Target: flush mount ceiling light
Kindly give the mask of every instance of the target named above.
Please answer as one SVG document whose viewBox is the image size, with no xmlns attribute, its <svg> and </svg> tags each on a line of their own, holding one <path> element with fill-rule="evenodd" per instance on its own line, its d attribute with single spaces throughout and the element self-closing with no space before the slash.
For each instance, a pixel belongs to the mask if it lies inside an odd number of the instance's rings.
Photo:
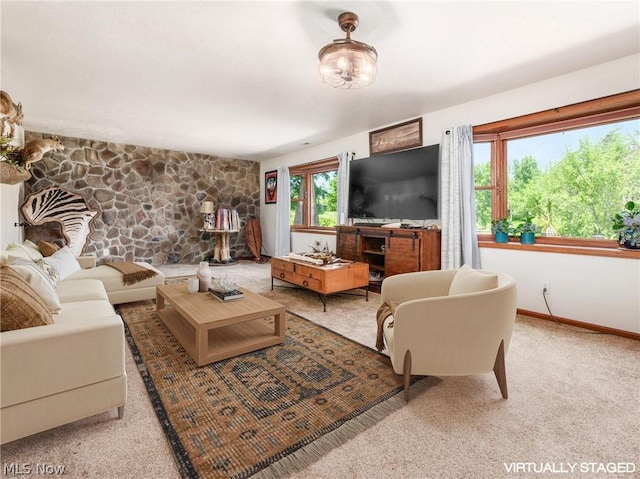
<svg viewBox="0 0 640 479">
<path fill-rule="evenodd" d="M 359 19 L 355 13 L 345 12 L 338 16 L 339 27 L 346 33 L 346 39 L 337 39 L 322 48 L 319 52 L 320 65 L 319 69 L 325 83 L 335 88 L 362 88 L 372 83 L 375 79 L 377 69 L 376 65 L 378 54 L 374 48 L 364 43 L 351 39 L 351 33 L 358 27 Z"/>
</svg>

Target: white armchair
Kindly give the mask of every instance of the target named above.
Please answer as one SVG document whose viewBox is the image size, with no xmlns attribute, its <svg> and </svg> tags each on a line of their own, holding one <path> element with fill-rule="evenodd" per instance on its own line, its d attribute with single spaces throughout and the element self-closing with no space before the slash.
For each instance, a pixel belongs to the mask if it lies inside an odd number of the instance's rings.
<svg viewBox="0 0 640 479">
<path fill-rule="evenodd" d="M 382 332 L 394 371 L 404 376 L 404 397 L 408 402 L 410 375 L 454 376 L 479 374 L 494 370 L 503 398 L 508 398 L 504 359 L 508 349 L 516 315 L 516 284 L 514 279 L 506 274 L 472 269 L 466 266 L 458 270 L 425 271 L 395 275 L 387 278 L 382 283 L 381 302 L 390 301 L 398 304 L 393 315 L 384 320 Z"/>
</svg>

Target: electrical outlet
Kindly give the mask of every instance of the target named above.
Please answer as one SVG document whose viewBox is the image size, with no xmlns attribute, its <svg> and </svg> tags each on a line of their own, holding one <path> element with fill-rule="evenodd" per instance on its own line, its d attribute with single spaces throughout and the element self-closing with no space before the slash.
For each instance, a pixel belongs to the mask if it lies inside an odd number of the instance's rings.
<svg viewBox="0 0 640 479">
<path fill-rule="evenodd" d="M 104 248 L 103 251 L 103 256 L 105 256 L 105 257 L 110 255 L 110 249 L 108 248 Z"/>
<path fill-rule="evenodd" d="M 542 284 L 542 292 L 545 294 L 550 294 L 550 282 L 548 281 L 543 281 Z"/>
</svg>

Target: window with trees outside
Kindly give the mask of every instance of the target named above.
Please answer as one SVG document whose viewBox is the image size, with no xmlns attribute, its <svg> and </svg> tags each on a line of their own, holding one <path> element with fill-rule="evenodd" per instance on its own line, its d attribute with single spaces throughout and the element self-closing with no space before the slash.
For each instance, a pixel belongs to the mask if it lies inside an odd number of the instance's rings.
<svg viewBox="0 0 640 479">
<path fill-rule="evenodd" d="M 290 224 L 293 229 L 306 229 L 310 228 L 317 229 L 327 228 L 334 229 L 338 223 L 337 212 L 337 178 L 338 158 L 332 158 L 327 160 L 290 168 L 290 189 L 291 195 Z"/>
<path fill-rule="evenodd" d="M 640 93 L 632 93 L 565 107 L 568 111 L 558 109 L 474 128 L 474 168 L 478 233 L 491 234 L 491 220 L 506 218 L 515 226 L 527 217 L 532 218 L 546 242 L 559 244 L 597 246 L 592 240 L 601 240 L 602 246 L 613 246 L 617 234 L 613 229 L 612 217 L 621 211 L 627 201 L 640 202 Z M 623 108 L 611 110 L 611 103 L 623 103 Z M 546 116 L 553 121 L 541 121 Z M 557 119 L 564 114 L 567 118 Z"/>
</svg>

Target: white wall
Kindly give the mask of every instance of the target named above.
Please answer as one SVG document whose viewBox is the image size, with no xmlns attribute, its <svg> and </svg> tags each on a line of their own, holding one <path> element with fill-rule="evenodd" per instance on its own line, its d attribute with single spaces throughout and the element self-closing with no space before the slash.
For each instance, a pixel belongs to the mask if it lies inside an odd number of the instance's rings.
<svg viewBox="0 0 640 479">
<path fill-rule="evenodd" d="M 19 207 L 21 192 L 21 184 L 14 185 L 0 184 L 0 249 L 2 249 L 10 243 L 22 243 L 22 228 L 14 225 L 20 221 L 19 216 Z"/>
<path fill-rule="evenodd" d="M 523 309 L 548 314 L 542 294 L 542 281 L 549 282 L 548 304 L 553 315 L 631 332 L 640 333 L 640 260 L 634 259 L 550 253 L 541 253 L 528 251 L 481 248 L 481 256 L 482 268 L 505 272 L 513 276 L 517 280 L 518 294 L 517 306 Z"/>
<path fill-rule="evenodd" d="M 552 282 L 555 314 L 572 319 L 640 333 L 640 311 L 639 261 L 610 258 L 588 259 L 584 256 L 532 253 L 534 259 L 497 248 L 489 253 L 482 251 L 489 264 L 482 266 L 507 269 L 528 268 L 534 263 L 539 273 L 545 272 L 545 280 Z M 640 55 L 634 55 L 467 103 L 423 115 L 424 145 L 440 143 L 442 132 L 452 126 L 467 124 L 478 125 L 589 100 L 640 88 Z M 357 158 L 368 157 L 368 130 L 357 134 L 266 161 L 261 163 L 261 175 L 282 165 L 291 166 L 331 157 L 343 151 L 354 151 Z M 267 254 L 273 254 L 275 241 L 275 205 L 261 204 L 261 219 L 264 246 Z M 616 277 L 620 284 L 629 285 L 619 290 L 628 295 L 624 301 L 617 301 L 618 294 L 600 295 L 604 290 L 593 281 L 591 275 L 583 274 L 594 267 L 600 279 L 606 276 Z M 518 306 L 524 309 L 547 313 L 537 294 L 540 279 L 536 276 L 536 287 L 529 291 L 526 281 L 522 285 Z M 324 235 L 298 237 L 295 233 L 292 237 L 292 249 L 302 246 L 303 251 L 316 237 L 324 244 Z M 555 268 L 558 262 L 567 264 L 567 270 Z M 409 119 L 398 118 L 395 124 Z M 587 290 L 587 295 L 579 293 Z"/>
<path fill-rule="evenodd" d="M 16 185 L 0 184 L 0 248 L 2 249 L 10 243 L 21 243 L 23 236 L 23 228 L 14 225 L 20 222 L 19 204 L 21 203 L 23 196 L 23 182 Z M 24 128 L 20 125 L 14 125 L 14 135 L 11 144 L 21 148 L 25 146 L 25 137 Z"/>
</svg>

